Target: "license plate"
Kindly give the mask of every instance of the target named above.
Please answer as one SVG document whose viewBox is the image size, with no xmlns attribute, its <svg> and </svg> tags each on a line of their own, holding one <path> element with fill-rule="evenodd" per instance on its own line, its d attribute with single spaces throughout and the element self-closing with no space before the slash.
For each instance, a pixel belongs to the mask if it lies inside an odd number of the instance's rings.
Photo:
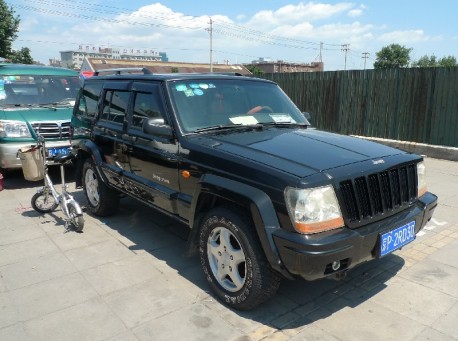
<svg viewBox="0 0 458 341">
<path fill-rule="evenodd" d="M 50 148 L 48 149 L 48 153 L 49 157 L 53 157 L 57 155 L 58 154 L 68 154 L 69 152 L 69 147 L 53 147 L 55 148 Z"/>
<path fill-rule="evenodd" d="M 402 247 L 411 242 L 415 239 L 415 220 L 409 223 L 389 232 L 380 235 L 380 258 Z"/>
</svg>

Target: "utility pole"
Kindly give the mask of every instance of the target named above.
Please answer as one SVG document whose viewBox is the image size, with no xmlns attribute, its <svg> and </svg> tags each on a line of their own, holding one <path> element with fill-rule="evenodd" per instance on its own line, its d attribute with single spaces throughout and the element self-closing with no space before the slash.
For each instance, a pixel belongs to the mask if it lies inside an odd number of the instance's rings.
<svg viewBox="0 0 458 341">
<path fill-rule="evenodd" d="M 346 70 L 347 62 L 347 52 L 348 54 L 350 44 L 343 44 L 342 46 L 342 50 L 345 54 L 345 65 L 344 70 Z"/>
<path fill-rule="evenodd" d="M 211 16 L 209 19 L 209 25 L 210 25 L 208 29 L 205 30 L 209 31 L 210 37 L 210 72 L 213 72 L 213 61 L 212 54 L 213 56 L 212 41 L 212 36 L 213 30 L 212 26 L 213 22 Z"/>
<path fill-rule="evenodd" d="M 323 42 L 320 42 L 320 47 L 319 58 L 319 62 L 322 63 L 322 54 L 323 46 Z"/>
<path fill-rule="evenodd" d="M 366 61 L 368 58 L 370 54 L 371 53 L 365 52 L 362 53 L 362 57 L 364 60 L 364 71 L 366 68 Z"/>
</svg>

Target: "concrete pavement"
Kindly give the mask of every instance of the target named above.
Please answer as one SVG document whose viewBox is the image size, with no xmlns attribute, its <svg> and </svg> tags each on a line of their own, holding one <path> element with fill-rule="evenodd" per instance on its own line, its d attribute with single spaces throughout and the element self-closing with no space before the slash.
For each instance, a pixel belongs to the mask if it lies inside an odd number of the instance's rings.
<svg viewBox="0 0 458 341">
<path fill-rule="evenodd" d="M 20 172 L 7 173 L 4 180 L 4 190 L 0 192 L 0 340 L 240 340 L 458 340 L 458 177 L 458 162 L 427 158 L 428 189 L 439 196 L 439 205 L 432 220 L 413 243 L 380 260 L 355 268 L 344 281 L 323 280 L 312 282 L 285 280 L 274 298 L 254 311 L 239 312 L 229 309 L 214 299 L 201 271 L 198 258 L 183 258 L 186 228 L 129 198 L 122 199 L 118 214 L 110 218 L 98 219 L 85 213 L 84 233 L 65 232 L 61 211 L 41 216 L 31 208 L 30 199 L 40 184 L 24 181 Z M 71 184 L 70 189 L 81 203 L 85 203 L 84 195 Z"/>
</svg>

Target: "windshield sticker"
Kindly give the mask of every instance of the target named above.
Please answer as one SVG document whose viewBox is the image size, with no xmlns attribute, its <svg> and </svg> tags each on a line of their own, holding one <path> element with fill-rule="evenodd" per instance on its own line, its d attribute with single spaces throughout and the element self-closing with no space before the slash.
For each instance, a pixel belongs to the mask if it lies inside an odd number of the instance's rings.
<svg viewBox="0 0 458 341">
<path fill-rule="evenodd" d="M 189 87 L 193 89 L 198 89 L 199 87 L 199 85 L 197 84 L 192 83 L 194 84 L 189 84 Z"/>
<path fill-rule="evenodd" d="M 286 114 L 272 114 L 270 115 L 269 115 L 275 123 L 296 123 L 296 122 L 290 115 Z"/>
<path fill-rule="evenodd" d="M 177 91 L 185 91 L 187 88 L 188 87 L 184 84 L 177 84 L 179 85 L 175 85 L 177 86 L 175 87 Z"/>
<path fill-rule="evenodd" d="M 195 95 L 200 96 L 204 94 L 203 90 L 199 89 L 194 89 L 193 91 Z"/>
<path fill-rule="evenodd" d="M 209 85 L 204 83 L 203 83 L 199 84 L 199 86 L 200 88 L 205 90 L 209 88 Z"/>
<path fill-rule="evenodd" d="M 228 119 L 234 124 L 249 125 L 257 124 L 258 122 L 258 120 L 253 116 L 239 116 L 235 117 L 232 117 Z"/>
<path fill-rule="evenodd" d="M 184 92 L 187 97 L 194 96 L 194 93 L 192 89 L 186 89 Z"/>
</svg>

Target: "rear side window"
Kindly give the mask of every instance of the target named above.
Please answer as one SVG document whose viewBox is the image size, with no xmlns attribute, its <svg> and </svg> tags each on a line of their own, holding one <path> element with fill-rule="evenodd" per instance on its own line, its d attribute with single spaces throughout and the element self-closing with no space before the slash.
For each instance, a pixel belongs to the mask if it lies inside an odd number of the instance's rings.
<svg viewBox="0 0 458 341">
<path fill-rule="evenodd" d="M 103 84 L 103 82 L 92 82 L 85 85 L 80 95 L 79 102 L 79 107 L 78 114 L 81 118 L 85 118 L 90 120 L 94 120 L 97 115 L 97 105 L 100 98 L 100 95 Z"/>
<path fill-rule="evenodd" d="M 112 90 L 107 90 L 104 98 L 103 105 L 103 109 L 101 119 L 112 123 L 116 123 L 123 124 L 126 116 L 130 93 L 126 91 Z"/>
</svg>

